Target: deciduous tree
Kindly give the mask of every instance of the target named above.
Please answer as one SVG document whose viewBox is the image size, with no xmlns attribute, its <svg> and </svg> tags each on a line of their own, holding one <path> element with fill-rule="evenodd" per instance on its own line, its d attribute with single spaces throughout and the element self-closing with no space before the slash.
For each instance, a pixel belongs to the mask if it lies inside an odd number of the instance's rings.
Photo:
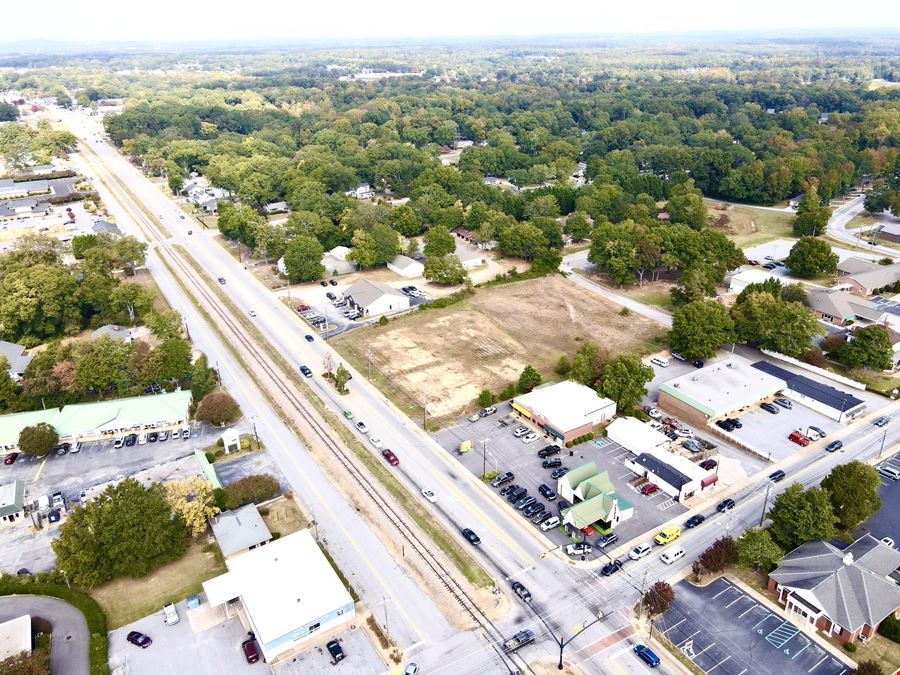
<svg viewBox="0 0 900 675">
<path fill-rule="evenodd" d="M 774 542 L 768 530 L 757 527 L 746 530 L 735 543 L 739 564 L 744 567 L 767 572 L 773 569 L 782 559 L 784 554 L 780 547 Z"/>
<path fill-rule="evenodd" d="M 852 333 L 852 339 L 843 341 L 833 354 L 839 361 L 852 368 L 870 368 L 878 370 L 888 370 L 893 364 L 893 347 L 888 329 L 884 326 L 876 324 L 869 326 L 858 328 Z"/>
<path fill-rule="evenodd" d="M 531 391 L 542 382 L 542 378 L 539 372 L 529 363 L 523 370 L 519 377 L 518 384 L 519 392 L 523 394 Z"/>
<path fill-rule="evenodd" d="M 634 354 L 621 354 L 604 366 L 598 387 L 602 394 L 616 402 L 618 411 L 623 414 L 633 409 L 636 404 L 647 394 L 646 383 L 652 380 L 654 372 L 652 368 L 643 364 L 638 356 Z"/>
<path fill-rule="evenodd" d="M 828 221 L 831 216 L 831 209 L 821 204 L 818 192 L 818 184 L 811 180 L 799 203 L 793 225 L 794 234 L 799 237 L 808 236 L 818 236 L 824 234 Z"/>
<path fill-rule="evenodd" d="M 215 504 L 212 485 L 205 479 L 198 476 L 193 476 L 187 479 L 170 481 L 164 484 L 166 499 L 172 511 L 180 517 L 193 537 L 198 537 L 207 530 L 208 520 L 217 514 L 220 509 Z"/>
<path fill-rule="evenodd" d="M 672 349 L 690 360 L 710 358 L 716 354 L 721 345 L 735 340 L 734 325 L 727 309 L 720 303 L 708 299 L 691 302 L 676 309 L 673 316 L 670 343 Z"/>
<path fill-rule="evenodd" d="M 642 600 L 642 604 L 648 611 L 651 616 L 656 616 L 665 612 L 675 600 L 675 593 L 670 584 L 664 581 L 657 581 L 646 592 Z"/>
<path fill-rule="evenodd" d="M 324 251 L 320 242 L 312 235 L 302 234 L 293 238 L 287 245 L 284 255 L 284 263 L 288 278 L 294 282 L 310 281 L 321 278 L 326 270 L 321 262 Z"/>
<path fill-rule="evenodd" d="M 815 540 L 828 540 L 836 534 L 836 520 L 828 492 L 820 488 L 811 488 L 805 491 L 800 483 L 794 483 L 775 498 L 773 506 L 768 515 L 773 521 L 769 531 L 773 540 L 787 552 L 804 543 Z"/>
<path fill-rule="evenodd" d="M 21 452 L 41 457 L 46 456 L 58 443 L 59 437 L 54 427 L 45 422 L 39 422 L 38 424 L 22 428 L 18 437 L 18 446 Z"/>
<path fill-rule="evenodd" d="M 227 392 L 221 391 L 212 391 L 205 396 L 201 401 L 197 409 L 196 418 L 201 421 L 206 421 L 214 425 L 223 425 L 237 421 L 241 414 L 240 408 L 237 403 Z"/>
<path fill-rule="evenodd" d="M 431 282 L 443 285 L 451 285 L 464 283 L 468 278 L 468 272 L 463 266 L 458 257 L 454 255 L 447 255 L 438 258 L 432 257 L 426 258 L 424 265 L 424 277 Z"/>
<path fill-rule="evenodd" d="M 808 278 L 821 274 L 833 274 L 837 271 L 838 257 L 832 250 L 830 244 L 824 240 L 808 236 L 803 236 L 793 245 L 785 263 L 793 275 L 801 277 Z"/>
<path fill-rule="evenodd" d="M 426 231 L 423 237 L 424 246 L 423 250 L 425 257 L 434 257 L 439 258 L 454 253 L 456 244 L 454 236 L 449 230 L 441 226 L 433 226 Z"/>
<path fill-rule="evenodd" d="M 836 465 L 828 475 L 822 480 L 821 485 L 828 493 L 833 511 L 837 518 L 838 525 L 847 532 L 852 532 L 857 526 L 879 510 L 882 503 L 877 491 L 881 484 L 880 476 L 873 467 L 858 460 L 853 460 L 844 464 Z"/>
</svg>

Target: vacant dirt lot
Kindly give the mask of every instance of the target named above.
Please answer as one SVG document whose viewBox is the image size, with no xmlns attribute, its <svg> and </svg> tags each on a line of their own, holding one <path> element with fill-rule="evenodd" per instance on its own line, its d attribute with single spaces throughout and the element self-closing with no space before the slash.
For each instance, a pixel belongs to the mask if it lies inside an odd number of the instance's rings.
<svg viewBox="0 0 900 675">
<path fill-rule="evenodd" d="M 497 392 L 509 382 L 516 381 L 525 365 L 530 362 L 548 379 L 554 377 L 553 369 L 561 354 L 572 355 L 583 342 L 590 340 L 600 344 L 613 355 L 626 351 L 649 352 L 660 330 L 652 321 L 633 314 L 622 317 L 619 308 L 576 286 L 559 276 L 554 276 L 478 290 L 474 297 L 449 308 L 408 314 L 383 327 L 374 326 L 352 331 L 333 340 L 332 344 L 362 373 L 367 373 L 366 348 L 371 347 L 372 379 L 393 401 L 412 416 L 420 415 L 424 394 L 428 395 L 429 418 L 437 423 L 445 422 L 472 408 L 479 392 L 486 387 Z"/>
</svg>

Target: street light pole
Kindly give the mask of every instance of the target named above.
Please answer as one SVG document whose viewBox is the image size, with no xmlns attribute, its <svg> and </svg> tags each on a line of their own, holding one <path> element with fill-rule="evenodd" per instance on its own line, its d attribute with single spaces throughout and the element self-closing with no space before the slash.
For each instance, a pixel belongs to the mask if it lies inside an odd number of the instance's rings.
<svg viewBox="0 0 900 675">
<path fill-rule="evenodd" d="M 260 448 L 260 444 L 257 432 L 255 421 L 255 416 L 250 419 L 256 443 L 256 450 L 258 451 Z"/>
<path fill-rule="evenodd" d="M 486 448 L 487 438 L 483 439 L 482 438 L 483 460 L 483 465 L 482 478 L 486 475 Z"/>
<path fill-rule="evenodd" d="M 883 453 L 886 439 L 887 428 L 885 428 L 883 432 L 883 434 L 879 451 L 877 458 L 877 460 L 881 458 Z"/>
<path fill-rule="evenodd" d="M 559 655 L 558 670 L 564 670 L 563 660 L 565 647 L 574 640 L 577 636 L 603 619 L 604 615 L 602 611 L 597 611 L 595 619 L 589 623 L 583 621 L 581 630 L 577 632 L 569 638 L 565 639 L 558 637 L 550 626 L 543 617 L 530 603 L 526 603 L 538 617 L 558 645 L 560 650 Z"/>
<path fill-rule="evenodd" d="M 761 514 L 760 515 L 759 527 L 762 527 L 764 521 L 770 489 L 772 485 L 770 481 L 767 481 L 766 490 Z"/>
</svg>

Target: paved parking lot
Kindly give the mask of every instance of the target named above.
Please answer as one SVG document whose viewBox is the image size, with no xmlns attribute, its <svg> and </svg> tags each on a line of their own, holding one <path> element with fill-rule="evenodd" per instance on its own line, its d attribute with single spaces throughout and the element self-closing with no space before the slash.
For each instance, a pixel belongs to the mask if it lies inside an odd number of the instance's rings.
<svg viewBox="0 0 900 675">
<path fill-rule="evenodd" d="M 855 539 L 867 533 L 877 538 L 889 537 L 894 539 L 896 545 L 900 546 L 900 504 L 900 482 L 882 478 L 882 483 L 878 490 L 882 503 L 881 509 L 868 519 L 854 534 Z M 900 452 L 882 461 L 882 463 L 900 470 Z M 897 574 L 898 580 L 900 582 L 900 574 Z"/>
<path fill-rule="evenodd" d="M 528 489 L 528 493 L 547 505 L 553 513 L 557 513 L 556 502 L 547 502 L 538 492 L 538 487 L 542 482 L 556 491 L 557 481 L 550 478 L 551 469 L 542 468 L 542 459 L 537 456 L 539 450 L 552 442 L 542 434 L 535 443 L 525 444 L 513 435 L 513 430 L 523 422 L 513 414 L 509 403 L 497 404 L 498 413 L 473 423 L 464 418 L 457 426 L 443 429 L 435 434 L 436 440 L 475 475 L 481 475 L 484 465 L 490 471 L 512 471 L 516 476 L 513 482 Z M 687 509 L 661 492 L 648 496 L 641 495 L 629 482 L 636 475 L 622 464 L 632 454 L 604 437 L 566 450 L 550 458 L 560 457 L 563 465 L 571 469 L 593 460 L 600 472 L 606 470 L 618 493 L 634 505 L 634 515 L 615 529 L 622 542 L 651 531 Z M 570 539 L 561 529 L 545 533 L 557 544 L 569 543 Z M 460 457 L 456 450 L 462 440 L 472 440 L 476 448 Z M 486 439 L 486 453 L 482 454 L 482 442 Z"/>
<path fill-rule="evenodd" d="M 181 675 L 189 664 L 192 675 L 227 675 L 267 671 L 265 664 L 247 664 L 240 645 L 248 635 L 237 617 L 196 633 L 188 617 L 185 602 L 176 605 L 181 620 L 174 626 L 165 626 L 161 611 L 112 632 L 109 637 L 109 662 L 112 670 L 119 668 L 132 675 Z M 289 674 L 311 674 L 367 672 L 382 672 L 384 665 L 363 630 L 348 628 L 338 635 L 347 658 L 333 667 L 325 645 L 334 635 L 324 635 L 313 645 L 295 658 L 271 667 L 275 672 Z M 127 632 L 137 630 L 150 636 L 154 643 L 148 649 L 140 649 L 126 641 Z"/>
<path fill-rule="evenodd" d="M 845 664 L 826 651 L 794 623 L 775 613 L 726 579 L 720 578 L 703 588 L 698 588 L 683 580 L 674 586 L 676 598 L 669 610 L 654 622 L 654 627 L 703 670 L 721 675 L 745 675 L 778 673 L 782 675 L 839 675 L 850 670 Z"/>
<path fill-rule="evenodd" d="M 844 426 L 820 413 L 793 401 L 793 408 L 789 410 L 779 407 L 779 413 L 774 415 L 760 408 L 757 404 L 741 415 L 733 415 L 741 420 L 743 427 L 732 432 L 735 437 L 764 452 L 770 453 L 771 461 L 777 462 L 788 458 L 804 448 L 789 440 L 788 436 L 793 430 L 811 425 L 819 427 L 829 435 L 824 441 L 813 442 L 821 446 L 838 437 Z"/>
<path fill-rule="evenodd" d="M 292 305 L 295 311 L 300 304 L 306 304 L 317 314 L 326 318 L 331 329 L 327 331 L 327 337 L 333 337 L 357 327 L 370 324 L 380 317 L 361 317 L 355 320 L 349 319 L 343 316 L 344 312 L 349 310 L 350 306 L 336 307 L 325 296 L 325 292 L 331 292 L 340 297 L 349 285 L 340 283 L 336 286 L 320 287 L 321 293 L 314 293 L 315 297 L 310 301 L 303 301 L 295 300 Z M 414 308 L 418 305 L 431 300 L 414 297 L 409 297 L 410 307 Z M 403 283 L 391 283 L 390 285 L 398 289 L 411 284 L 405 280 Z M 324 334 L 324 332 L 316 329 L 312 324 L 308 324 L 312 334 Z M 416 285 L 415 280 L 411 285 Z M 313 294 L 307 294 L 310 298 Z"/>
</svg>

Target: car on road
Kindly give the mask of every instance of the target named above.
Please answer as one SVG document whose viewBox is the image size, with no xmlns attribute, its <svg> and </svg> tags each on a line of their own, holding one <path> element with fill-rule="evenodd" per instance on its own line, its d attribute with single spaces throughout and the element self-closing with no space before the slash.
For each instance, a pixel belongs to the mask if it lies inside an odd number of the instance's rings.
<svg viewBox="0 0 900 675">
<path fill-rule="evenodd" d="M 525 426 L 521 425 L 514 429 L 513 432 L 514 437 L 519 438 L 526 435 L 531 431 Z"/>
<path fill-rule="evenodd" d="M 255 637 L 251 631 L 250 637 L 241 643 L 241 648 L 246 660 L 249 665 L 259 661 L 259 649 Z"/>
<path fill-rule="evenodd" d="M 601 568 L 601 575 L 606 576 L 610 576 L 614 574 L 622 569 L 624 564 L 622 560 L 618 558 L 608 563 Z"/>
<path fill-rule="evenodd" d="M 512 583 L 512 588 L 516 595 L 526 603 L 531 602 L 532 596 L 530 592 L 521 582 L 516 581 Z"/>
<path fill-rule="evenodd" d="M 313 375 L 311 369 L 304 365 L 301 365 L 300 368 L 301 373 L 307 378 L 311 378 Z"/>
<path fill-rule="evenodd" d="M 368 438 L 370 442 L 376 449 L 380 449 L 383 447 L 383 443 L 379 437 L 373 435 Z"/>
<path fill-rule="evenodd" d="M 400 462 L 394 453 L 390 449 L 386 449 L 382 451 L 382 455 L 388 463 L 392 466 L 398 466 Z"/>
<path fill-rule="evenodd" d="M 727 498 L 718 504 L 716 508 L 719 513 L 732 509 L 735 507 L 735 502 L 732 498 Z"/>
<path fill-rule="evenodd" d="M 19 456 L 19 453 L 15 452 L 7 454 L 4 460 L 4 465 L 10 465 L 14 464 L 16 460 Z"/>
<path fill-rule="evenodd" d="M 146 634 L 136 631 L 132 631 L 128 633 L 126 638 L 128 642 L 141 648 L 145 649 L 152 644 L 151 638 Z"/>
<path fill-rule="evenodd" d="M 421 491 L 422 496 L 428 501 L 432 503 L 436 503 L 438 499 L 435 493 L 431 490 L 427 488 L 423 488 Z"/>
<path fill-rule="evenodd" d="M 480 545 L 481 541 L 480 537 L 472 530 L 469 528 L 462 529 L 462 534 L 467 541 L 474 546 Z"/>
<path fill-rule="evenodd" d="M 306 333 L 305 338 L 307 342 L 312 342 L 314 341 L 314 337 L 311 335 Z"/>
<path fill-rule="evenodd" d="M 130 447 L 135 445 L 138 439 L 138 435 L 133 433 L 126 436 L 124 444 L 125 446 Z"/>
<path fill-rule="evenodd" d="M 647 496 L 651 495 L 659 491 L 659 487 L 653 483 L 645 483 L 640 489 L 640 493 Z"/>
<path fill-rule="evenodd" d="M 884 416 L 881 416 L 874 420 L 873 424 L 878 427 L 883 427 L 887 425 L 890 421 L 888 417 Z"/>
<path fill-rule="evenodd" d="M 225 285 L 226 283 L 226 281 L 224 277 L 218 277 L 218 283 L 222 284 L 220 285 Z"/>
<path fill-rule="evenodd" d="M 788 409 L 792 409 L 792 402 L 785 398 L 774 398 L 774 403 L 783 408 Z"/>
<path fill-rule="evenodd" d="M 255 318 L 257 315 L 256 311 L 252 309 L 248 311 L 250 318 Z"/>
<path fill-rule="evenodd" d="M 310 306 L 303 304 L 297 306 L 297 312 L 305 312 L 311 310 Z"/>
<path fill-rule="evenodd" d="M 415 662 L 410 662 L 406 667 L 404 671 L 403 675 L 418 675 L 419 671 L 419 665 Z"/>
<path fill-rule="evenodd" d="M 760 405 L 759 407 L 771 414 L 779 414 L 779 408 L 771 403 L 765 402 Z"/>
<path fill-rule="evenodd" d="M 355 426 L 358 431 L 363 434 L 367 434 L 369 430 L 368 429 L 368 428 L 362 420 L 356 422 Z"/>
<path fill-rule="evenodd" d="M 337 282 L 335 279 L 331 279 L 330 281 L 329 279 L 329 284 L 332 286 L 337 286 Z"/>
<path fill-rule="evenodd" d="M 700 514 L 696 514 L 687 520 L 684 527 L 691 529 L 697 527 L 705 521 L 705 516 Z"/>
<path fill-rule="evenodd" d="M 782 480 L 786 477 L 785 471 L 781 470 L 777 470 L 768 476 L 768 479 L 774 483 L 780 482 Z"/>
<path fill-rule="evenodd" d="M 508 472 L 497 475 L 491 482 L 490 485 L 495 488 L 500 487 L 514 480 L 515 476 L 512 472 Z"/>
<path fill-rule="evenodd" d="M 809 445 L 810 439 L 804 435 L 797 431 L 793 431 L 788 435 L 789 440 L 799 445 L 804 447 Z"/>
<path fill-rule="evenodd" d="M 547 469 L 553 469 L 558 468 L 562 466 L 562 460 L 559 458 L 555 458 L 551 459 L 547 459 L 542 462 L 542 468 Z"/>
<path fill-rule="evenodd" d="M 325 280 L 320 280 L 319 282 L 322 287 L 326 287 L 328 286 L 328 282 Z"/>
<path fill-rule="evenodd" d="M 483 409 L 479 413 L 481 417 L 486 417 L 494 414 L 497 412 L 497 408 L 494 406 L 490 406 Z"/>
<path fill-rule="evenodd" d="M 684 557 L 686 553 L 684 547 L 677 546 L 663 552 L 660 556 L 660 560 L 667 565 L 673 563 L 677 560 Z"/>
<path fill-rule="evenodd" d="M 617 534 L 613 533 L 608 533 L 610 534 L 602 535 L 596 540 L 595 545 L 601 548 L 611 545 L 617 542 L 619 538 Z"/>
<path fill-rule="evenodd" d="M 545 498 L 549 501 L 554 501 L 557 497 L 556 492 L 551 488 L 545 484 L 540 484 L 538 488 L 538 492 Z"/>
<path fill-rule="evenodd" d="M 843 447 L 842 441 L 838 440 L 834 440 L 826 445 L 824 449 L 828 452 L 835 452 Z"/>
<path fill-rule="evenodd" d="M 565 467 L 560 467 L 552 471 L 550 475 L 552 479 L 558 479 L 565 475 L 565 474 L 569 472 L 569 469 Z"/>
<path fill-rule="evenodd" d="M 650 553 L 652 549 L 652 547 L 649 543 L 645 542 L 635 546 L 629 553 L 629 557 L 633 560 L 638 560 L 644 557 Z"/>
<path fill-rule="evenodd" d="M 592 553 L 592 547 L 589 543 L 583 542 L 577 542 L 566 546 L 565 549 L 566 554 L 570 556 L 575 556 L 588 555 Z"/>
<path fill-rule="evenodd" d="M 650 648 L 642 644 L 639 644 L 634 647 L 634 653 L 651 668 L 657 668 L 660 664 L 660 659 Z"/>
<path fill-rule="evenodd" d="M 326 645 L 326 647 L 331 656 L 334 663 L 336 663 L 344 659 L 345 655 L 343 650 L 337 640 L 330 640 Z M 324 280 L 321 284 L 325 284 Z"/>
<path fill-rule="evenodd" d="M 534 442 L 538 440 L 538 434 L 531 432 L 521 437 L 521 441 L 525 444 L 529 444 Z"/>
<path fill-rule="evenodd" d="M 353 414 L 350 410 L 346 409 L 345 408 L 342 412 L 343 415 L 346 419 L 351 420 L 353 419 Z"/>
</svg>

